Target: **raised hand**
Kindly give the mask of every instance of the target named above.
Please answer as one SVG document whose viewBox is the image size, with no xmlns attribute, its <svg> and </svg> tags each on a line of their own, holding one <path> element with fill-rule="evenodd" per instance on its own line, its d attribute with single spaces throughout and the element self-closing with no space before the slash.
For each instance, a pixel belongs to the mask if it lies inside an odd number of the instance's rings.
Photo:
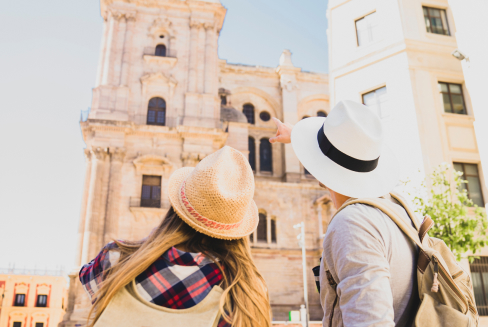
<svg viewBox="0 0 488 327">
<path fill-rule="evenodd" d="M 275 123 L 277 127 L 277 132 L 275 136 L 269 139 L 270 143 L 291 143 L 291 132 L 293 127 L 294 126 L 288 123 L 283 123 L 278 119 L 274 117 L 272 118 Z"/>
</svg>

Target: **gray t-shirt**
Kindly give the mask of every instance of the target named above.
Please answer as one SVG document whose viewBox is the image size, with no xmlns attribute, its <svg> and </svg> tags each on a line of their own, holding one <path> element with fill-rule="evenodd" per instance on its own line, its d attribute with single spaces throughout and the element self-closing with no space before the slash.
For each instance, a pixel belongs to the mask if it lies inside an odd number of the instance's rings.
<svg viewBox="0 0 488 327">
<path fill-rule="evenodd" d="M 325 260 L 332 276 L 337 283 L 338 305 L 334 315 L 333 326 L 352 326 L 357 327 L 378 326 L 409 326 L 413 321 L 419 302 L 416 278 L 417 247 L 399 228 L 388 216 L 378 209 L 364 204 L 351 204 L 338 213 L 329 225 L 323 244 L 324 251 L 322 261 Z M 324 311 L 323 326 L 329 326 L 329 315 L 335 298 L 335 294 L 328 284 L 324 268 L 322 264 L 321 272 L 321 300 Z M 384 201 L 393 201 L 397 210 L 405 221 L 411 223 L 406 211 L 393 200 L 389 198 Z"/>
</svg>

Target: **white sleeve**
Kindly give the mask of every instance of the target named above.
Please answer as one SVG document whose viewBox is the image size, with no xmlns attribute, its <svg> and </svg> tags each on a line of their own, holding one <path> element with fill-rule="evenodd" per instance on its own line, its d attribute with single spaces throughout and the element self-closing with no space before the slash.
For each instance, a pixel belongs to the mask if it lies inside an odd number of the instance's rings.
<svg viewBox="0 0 488 327">
<path fill-rule="evenodd" d="M 365 215 L 364 209 L 368 211 L 373 208 L 360 208 L 355 205 L 351 205 L 336 216 L 329 227 L 324 243 L 324 257 L 332 275 L 337 283 L 337 293 L 344 326 L 365 327 L 373 326 L 378 327 L 395 327 L 392 291 L 390 284 L 390 268 L 384 241 L 378 226 L 370 215 Z"/>
</svg>

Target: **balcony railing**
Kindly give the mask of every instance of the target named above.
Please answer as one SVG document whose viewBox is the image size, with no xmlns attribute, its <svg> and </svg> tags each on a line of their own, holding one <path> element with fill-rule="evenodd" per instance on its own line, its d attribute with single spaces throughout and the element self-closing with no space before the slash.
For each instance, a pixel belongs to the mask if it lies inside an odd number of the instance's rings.
<svg viewBox="0 0 488 327">
<path fill-rule="evenodd" d="M 146 199 L 140 198 L 130 197 L 130 200 L 129 207 L 136 208 L 155 208 L 168 209 L 170 206 L 169 200 L 165 199 L 164 200 L 156 199 Z"/>
<path fill-rule="evenodd" d="M 46 269 L 32 268 L 34 269 L 28 268 L 22 268 L 11 267 L 7 268 L 0 268 L 0 274 L 24 275 L 30 275 L 51 276 L 61 276 L 65 275 L 64 269 L 63 268 L 57 269 Z"/>
<path fill-rule="evenodd" d="M 145 47 L 143 53 L 145 55 L 156 56 L 156 48 L 154 47 Z M 177 58 L 176 51 L 171 49 L 171 50 L 166 49 L 166 53 L 165 56 L 161 56 L 161 57 L 165 57 L 176 58 L 176 56 Z"/>
</svg>

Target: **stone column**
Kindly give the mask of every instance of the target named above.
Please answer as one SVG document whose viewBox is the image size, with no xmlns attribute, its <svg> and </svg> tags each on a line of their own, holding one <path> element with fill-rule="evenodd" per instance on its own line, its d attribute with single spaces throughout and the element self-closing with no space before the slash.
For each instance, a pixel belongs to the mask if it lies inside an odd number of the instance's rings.
<svg viewBox="0 0 488 327">
<path fill-rule="evenodd" d="M 83 238 L 85 225 L 85 221 L 87 209 L 87 202 L 89 193 L 89 189 L 91 177 L 91 170 L 92 166 L 91 159 L 91 152 L 87 149 L 85 149 L 85 179 L 83 191 L 82 202 L 80 212 L 80 216 L 78 232 L 77 241 L 77 251 L 75 259 L 75 266 L 77 267 L 82 265 L 81 259 L 83 246 Z"/>
<path fill-rule="evenodd" d="M 108 194 L 107 211 L 105 227 L 103 244 L 106 244 L 116 238 L 118 234 L 118 224 L 120 201 L 120 192 L 122 187 L 121 183 L 123 162 L 125 155 L 125 149 L 121 148 L 110 149 L 111 156 L 110 169 L 110 178 Z"/>
<path fill-rule="evenodd" d="M 101 204 L 102 182 L 104 170 L 104 164 L 107 153 L 105 149 L 97 148 L 91 150 L 92 163 L 87 203 L 87 207 L 83 238 L 83 249 L 81 259 L 81 263 L 86 263 L 95 257 L 100 248 L 98 241 L 99 237 L 98 236 L 99 218 L 104 209 L 99 205 Z"/>
<path fill-rule="evenodd" d="M 297 112 L 297 93 L 298 85 L 296 81 L 296 75 L 301 69 L 294 67 L 291 61 L 291 52 L 288 50 L 284 50 L 280 58 L 280 64 L 277 71 L 280 76 L 280 82 L 282 90 L 283 116 L 283 122 L 293 124 L 297 123 L 298 119 Z M 301 166 L 299 161 L 293 150 L 291 144 L 285 144 L 285 182 L 300 182 L 301 178 Z"/>
<path fill-rule="evenodd" d="M 107 149 L 107 154 L 104 159 L 103 164 L 103 171 L 101 181 L 101 191 L 100 208 L 100 212 L 98 220 L 98 225 L 97 238 L 98 236 L 97 245 L 90 250 L 94 252 L 94 256 L 98 255 L 99 252 L 104 245 L 105 245 L 104 240 L 106 220 L 107 219 L 108 205 L 109 187 L 111 178 L 110 169 L 110 165 L 112 153 Z"/>
<path fill-rule="evenodd" d="M 119 19 L 116 38 L 115 37 L 114 51 L 113 74 L 112 81 L 111 85 L 118 85 L 120 84 L 122 65 L 122 58 L 125 47 L 126 40 L 125 39 L 127 31 L 127 20 L 125 14 L 121 14 Z"/>
<path fill-rule="evenodd" d="M 110 81 L 110 74 L 113 58 L 113 50 L 116 37 L 117 27 L 118 23 L 117 22 L 121 15 L 117 13 L 110 13 L 109 18 L 109 29 L 106 41 L 106 49 L 104 59 L 102 79 L 102 85 L 107 85 Z"/>
<path fill-rule="evenodd" d="M 197 75 L 198 53 L 198 37 L 200 26 L 200 24 L 192 21 L 190 28 L 190 49 L 189 64 L 188 87 L 188 92 L 192 93 L 196 93 L 197 83 Z"/>
<path fill-rule="evenodd" d="M 255 161 L 256 159 L 255 165 L 256 173 L 259 174 L 260 174 L 260 139 L 259 137 L 255 137 Z"/>
<path fill-rule="evenodd" d="M 205 38 L 205 57 L 204 66 L 205 64 L 204 71 L 205 78 L 204 93 L 210 94 L 214 92 L 213 86 L 214 72 L 214 67 L 216 59 L 217 54 L 215 53 L 214 46 L 215 32 L 213 24 L 205 24 L 205 29 L 206 33 Z"/>
<path fill-rule="evenodd" d="M 203 23 L 198 30 L 198 36 L 197 59 L 197 93 L 202 94 L 204 91 L 205 72 L 206 60 L 205 54 L 206 34 L 205 29 Z"/>
<path fill-rule="evenodd" d="M 110 20 L 110 16 L 109 14 L 108 19 L 106 18 L 104 19 L 103 28 L 103 32 L 101 42 L 99 60 L 97 70 L 97 74 L 95 86 L 96 87 L 100 85 L 102 79 L 102 75 L 104 66 L 104 57 L 106 53 L 106 42 L 109 29 L 109 25 L 108 20 Z"/>
<path fill-rule="evenodd" d="M 127 14 L 127 26 L 125 38 L 124 49 L 122 63 L 122 70 L 121 74 L 120 85 L 124 86 L 128 86 L 128 80 L 130 68 L 131 58 L 132 41 L 135 23 L 135 14 Z"/>
</svg>

